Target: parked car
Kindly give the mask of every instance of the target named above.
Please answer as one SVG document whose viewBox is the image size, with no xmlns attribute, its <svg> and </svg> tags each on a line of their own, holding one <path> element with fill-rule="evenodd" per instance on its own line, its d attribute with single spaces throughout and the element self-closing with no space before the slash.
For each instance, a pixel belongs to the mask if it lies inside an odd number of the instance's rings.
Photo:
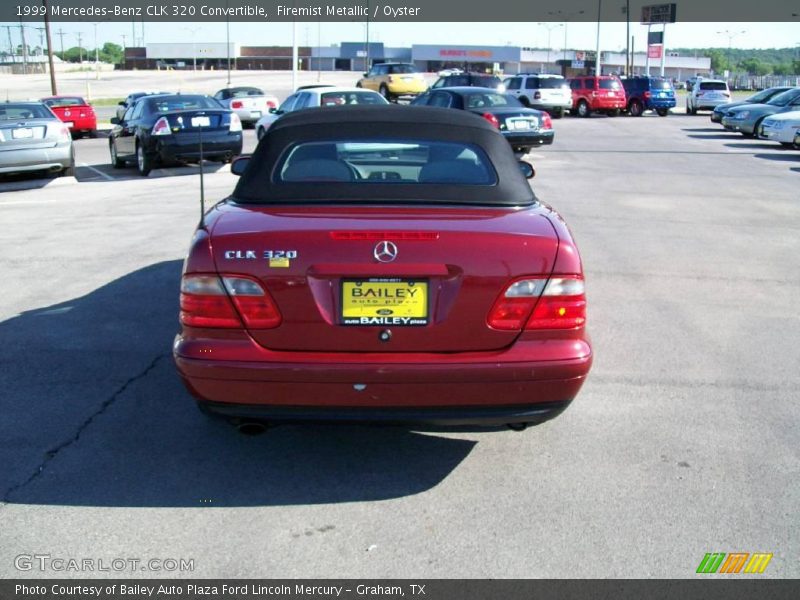
<svg viewBox="0 0 800 600">
<path fill-rule="evenodd" d="M 627 111 L 631 116 L 641 116 L 646 110 L 653 110 L 660 116 L 664 117 L 668 115 L 670 109 L 676 106 L 675 92 L 669 80 L 660 77 L 642 76 L 625 78 L 621 80 L 626 95 Z"/>
<path fill-rule="evenodd" d="M 109 148 L 112 167 L 123 168 L 128 161 L 134 161 L 140 175 L 147 176 L 153 168 L 160 165 L 189 163 L 199 161 L 201 136 L 203 157 L 210 160 L 229 161 L 242 151 L 242 126 L 238 116 L 233 111 L 221 107 L 218 102 L 209 96 L 183 94 L 142 97 L 129 107 L 122 119 L 112 118 L 111 122 L 114 126 L 109 137 Z"/>
<path fill-rule="evenodd" d="M 777 142 L 786 147 L 793 147 L 795 136 L 800 130 L 800 109 L 773 115 L 765 118 L 757 131 L 759 136 L 757 137 Z"/>
<path fill-rule="evenodd" d="M 559 75 L 543 74 L 520 73 L 504 80 L 503 84 L 507 93 L 518 99 L 523 105 L 541 110 L 545 110 L 555 118 L 561 118 L 565 110 L 569 110 L 572 106 L 572 98 L 569 84 L 565 78 Z"/>
<path fill-rule="evenodd" d="M 799 131 L 795 134 L 793 142 L 794 148 L 799 149 L 800 149 L 800 131 Z"/>
<path fill-rule="evenodd" d="M 619 79 L 615 76 L 584 76 L 569 79 L 572 96 L 572 114 L 576 114 L 581 117 L 589 117 L 594 112 L 601 112 L 611 116 L 618 116 L 626 106 L 626 98 L 625 91 Z"/>
<path fill-rule="evenodd" d="M 515 152 L 526 153 L 533 147 L 552 144 L 554 139 L 551 117 L 545 112 L 526 107 L 512 96 L 508 94 L 501 94 L 490 88 L 464 87 L 451 88 L 432 89 L 416 99 L 411 105 L 456 109 L 467 111 L 483 118 L 499 131 L 508 141 Z"/>
<path fill-rule="evenodd" d="M 427 85 L 422 73 L 411 63 L 381 63 L 373 65 L 367 73 L 357 82 L 356 87 L 368 89 L 379 92 L 387 101 L 396 101 L 400 99 L 412 99 L 426 90 Z"/>
<path fill-rule="evenodd" d="M 304 109 L 320 107 L 336 107 L 348 105 L 385 105 L 390 104 L 382 95 L 375 91 L 358 88 L 326 86 L 298 89 L 298 92 L 289 96 L 280 106 L 277 110 L 272 111 L 262 117 L 255 125 L 257 138 L 261 139 L 272 124 L 284 114 Z"/>
<path fill-rule="evenodd" d="M 72 139 L 68 125 L 60 120 L 47 105 L 39 102 L 6 102 L 0 105 L 0 174 L 41 171 L 46 172 L 57 172 L 63 175 L 72 176 L 74 172 L 75 159 Z"/>
<path fill-rule="evenodd" d="M 263 115 L 268 114 L 270 110 L 277 108 L 279 103 L 277 98 L 271 94 L 267 94 L 257 87 L 230 87 L 218 91 L 213 97 L 224 107 L 235 111 L 243 125 L 251 125 L 256 123 Z"/>
<path fill-rule="evenodd" d="M 534 175 L 532 166 L 518 161 L 492 125 L 463 111 L 403 106 L 344 106 L 337 110 L 315 109 L 288 114 L 275 123 L 251 156 L 235 160 L 231 172 L 242 175 L 232 194 L 206 213 L 185 260 L 180 289 L 180 329 L 172 348 L 178 372 L 203 411 L 235 419 L 249 430 L 263 422 L 313 420 L 507 426 L 517 429 L 557 416 L 578 393 L 591 367 L 592 351 L 586 328 L 586 300 L 581 259 L 567 225 L 554 209 L 538 201 L 525 177 Z"/>
<path fill-rule="evenodd" d="M 748 137 L 754 137 L 764 119 L 774 114 L 800 110 L 800 86 L 779 94 L 764 104 L 748 104 L 737 107 L 728 111 L 722 120 L 722 124 L 727 130 L 739 132 Z"/>
<path fill-rule="evenodd" d="M 505 93 L 505 86 L 500 78 L 495 75 L 476 73 L 462 72 L 440 77 L 430 86 L 430 89 L 437 89 L 447 87 L 472 87 L 491 88 L 498 92 Z"/>
<path fill-rule="evenodd" d="M 161 91 L 140 91 L 128 94 L 124 100 L 119 102 L 116 111 L 116 117 L 121 120 L 125 113 L 125 112 L 135 101 L 144 96 L 151 95 L 156 95 L 173 94 L 173 92 Z"/>
<path fill-rule="evenodd" d="M 792 89 L 791 87 L 783 86 L 768 88 L 750 96 L 742 101 L 726 103 L 717 106 L 713 111 L 711 115 L 711 121 L 717 123 L 721 123 L 723 116 L 731 109 L 748 104 L 758 104 L 767 102 L 774 97 L 779 94 Z"/>
<path fill-rule="evenodd" d="M 457 68 L 447 68 L 439 71 L 437 75 L 441 77 L 460 74 L 464 73 L 463 69 Z"/>
<path fill-rule="evenodd" d="M 59 119 L 67 125 L 73 138 L 87 135 L 90 137 L 96 137 L 97 131 L 97 120 L 95 112 L 92 106 L 87 103 L 82 97 L 74 96 L 54 96 L 42 98 L 41 101 L 48 106 Z"/>
<path fill-rule="evenodd" d="M 687 114 L 695 115 L 700 110 L 712 110 L 722 104 L 730 102 L 731 95 L 726 81 L 707 79 L 698 79 L 687 95 L 686 106 L 686 110 Z"/>
</svg>

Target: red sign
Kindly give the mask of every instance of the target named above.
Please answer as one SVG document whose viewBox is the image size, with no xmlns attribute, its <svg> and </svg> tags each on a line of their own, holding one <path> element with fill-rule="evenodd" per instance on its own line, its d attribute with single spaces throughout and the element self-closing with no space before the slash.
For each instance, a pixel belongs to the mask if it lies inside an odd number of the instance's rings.
<svg viewBox="0 0 800 600">
<path fill-rule="evenodd" d="M 445 57 L 461 57 L 484 58 L 491 58 L 492 52 L 488 50 L 472 50 L 450 49 L 440 49 L 439 54 Z"/>
<path fill-rule="evenodd" d="M 661 58 L 663 46 L 661 45 L 648 45 L 648 58 Z"/>
</svg>

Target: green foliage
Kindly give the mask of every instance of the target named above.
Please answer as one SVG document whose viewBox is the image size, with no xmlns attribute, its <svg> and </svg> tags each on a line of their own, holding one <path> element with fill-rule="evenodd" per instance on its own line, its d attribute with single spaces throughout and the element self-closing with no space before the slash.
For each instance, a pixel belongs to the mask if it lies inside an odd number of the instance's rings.
<svg viewBox="0 0 800 600">
<path fill-rule="evenodd" d="M 729 70 L 735 73 L 746 73 L 752 75 L 778 74 L 787 75 L 800 74 L 800 56 L 797 48 L 750 49 L 730 48 L 718 48 L 670 48 L 670 51 L 674 51 L 684 56 L 703 56 L 711 58 L 711 68 L 718 73 Z"/>
</svg>

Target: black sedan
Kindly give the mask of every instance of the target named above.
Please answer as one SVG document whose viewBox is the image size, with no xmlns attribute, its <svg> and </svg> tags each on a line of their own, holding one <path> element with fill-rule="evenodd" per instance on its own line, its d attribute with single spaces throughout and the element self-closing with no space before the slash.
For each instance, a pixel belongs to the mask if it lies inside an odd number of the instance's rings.
<svg viewBox="0 0 800 600">
<path fill-rule="evenodd" d="M 199 162 L 201 155 L 206 159 L 228 162 L 242 151 L 242 125 L 238 116 L 232 111 L 223 107 L 211 97 L 200 95 L 174 95 L 147 96 L 139 99 L 127 109 L 122 119 L 112 118 L 113 129 L 109 138 L 109 147 L 112 165 L 116 168 L 123 168 L 129 160 L 135 161 L 139 173 L 146 177 L 157 165 L 179 164 Z"/>
<path fill-rule="evenodd" d="M 451 108 L 469 111 L 484 118 L 499 130 L 516 152 L 526 153 L 533 147 L 552 144 L 554 138 L 551 117 L 545 112 L 525 107 L 515 98 L 509 95 L 500 93 L 490 88 L 466 87 L 452 87 L 454 88 L 432 89 L 415 99 L 411 104 L 447 108 Z"/>
</svg>

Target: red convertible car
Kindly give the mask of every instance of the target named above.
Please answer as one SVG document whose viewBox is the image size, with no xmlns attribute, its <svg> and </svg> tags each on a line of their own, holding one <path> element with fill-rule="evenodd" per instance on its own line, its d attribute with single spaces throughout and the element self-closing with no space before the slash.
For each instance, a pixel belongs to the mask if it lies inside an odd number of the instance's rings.
<svg viewBox="0 0 800 600">
<path fill-rule="evenodd" d="M 97 119 L 93 107 L 86 102 L 83 98 L 75 96 L 55 96 L 43 98 L 40 101 L 49 106 L 59 119 L 67 125 L 73 137 L 78 137 L 85 134 L 91 137 L 95 137 L 97 130 Z"/>
<path fill-rule="evenodd" d="M 517 162 L 508 143 L 485 119 L 462 111 L 410 106 L 357 106 L 291 112 L 275 122 L 251 156 L 237 159 L 231 169 L 241 177 L 232 195 L 209 210 L 194 235 L 181 279 L 180 328 L 172 349 L 179 373 L 203 411 L 222 415 L 240 423 L 307 420 L 373 421 L 435 425 L 523 427 L 550 419 L 565 409 L 583 385 L 593 358 L 586 327 L 586 303 L 581 259 L 566 223 L 552 208 L 538 201 L 526 179 L 534 174 L 530 164 Z"/>
</svg>

